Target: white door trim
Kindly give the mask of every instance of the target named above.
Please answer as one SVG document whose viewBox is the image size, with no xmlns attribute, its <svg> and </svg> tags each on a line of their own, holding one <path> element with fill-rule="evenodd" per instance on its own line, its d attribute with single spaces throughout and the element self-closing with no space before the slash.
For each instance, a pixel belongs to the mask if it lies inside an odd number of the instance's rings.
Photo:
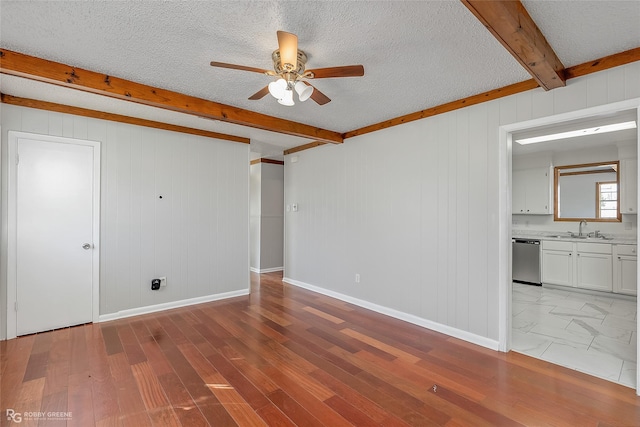
<svg viewBox="0 0 640 427">
<path fill-rule="evenodd" d="M 565 122 L 571 120 L 585 118 L 601 114 L 613 113 L 619 111 L 636 109 L 639 123 L 640 123 L 640 97 L 629 100 L 598 106 L 576 111 L 500 126 L 499 131 L 499 268 L 499 350 L 505 352 L 511 350 L 511 238 L 512 210 L 511 201 L 512 179 L 511 173 L 512 153 L 512 133 L 531 128 Z M 638 361 L 636 394 L 640 395 L 640 357 Z M 637 145 L 640 153 L 640 131 L 639 129 Z M 637 338 L 638 354 L 640 354 L 640 339 Z M 640 332 L 640 315 L 639 315 L 637 328 Z M 637 305 L 640 312 L 640 297 Z M 638 277 L 640 280 L 640 269 Z M 638 231 L 636 237 L 638 240 Z"/>
<path fill-rule="evenodd" d="M 16 272 L 17 226 L 17 194 L 16 190 L 17 172 L 17 155 L 18 141 L 21 137 L 49 142 L 81 145 L 93 147 L 93 214 L 92 235 L 94 248 L 92 252 L 92 322 L 99 322 L 99 290 L 100 230 L 100 142 L 14 131 L 8 131 L 8 188 L 7 219 L 8 225 L 7 250 L 7 339 L 15 338 L 17 334 L 17 313 L 15 309 L 17 290 Z"/>
</svg>

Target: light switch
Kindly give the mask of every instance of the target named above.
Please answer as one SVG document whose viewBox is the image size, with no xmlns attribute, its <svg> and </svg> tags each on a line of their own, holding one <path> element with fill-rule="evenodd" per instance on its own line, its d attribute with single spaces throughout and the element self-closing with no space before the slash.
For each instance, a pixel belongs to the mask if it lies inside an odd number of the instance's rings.
<svg viewBox="0 0 640 427">
<path fill-rule="evenodd" d="M 292 204 L 292 210 L 293 212 L 297 212 L 298 210 L 298 205 L 299 204 L 296 203 Z"/>
</svg>

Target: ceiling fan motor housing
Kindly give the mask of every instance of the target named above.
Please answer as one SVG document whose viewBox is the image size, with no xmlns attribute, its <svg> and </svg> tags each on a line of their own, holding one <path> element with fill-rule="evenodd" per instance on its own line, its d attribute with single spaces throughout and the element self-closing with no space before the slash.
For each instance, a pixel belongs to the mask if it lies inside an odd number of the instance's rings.
<svg viewBox="0 0 640 427">
<path fill-rule="evenodd" d="M 305 65 L 307 61 L 307 57 L 305 53 L 301 50 L 297 50 L 297 69 L 293 69 L 291 64 L 282 64 L 280 54 L 280 50 L 278 49 L 272 53 L 272 58 L 275 72 L 284 78 L 288 81 L 294 81 L 304 74 L 305 69 Z M 292 75 L 293 78 L 288 79 L 283 75 L 287 74 Z"/>
</svg>

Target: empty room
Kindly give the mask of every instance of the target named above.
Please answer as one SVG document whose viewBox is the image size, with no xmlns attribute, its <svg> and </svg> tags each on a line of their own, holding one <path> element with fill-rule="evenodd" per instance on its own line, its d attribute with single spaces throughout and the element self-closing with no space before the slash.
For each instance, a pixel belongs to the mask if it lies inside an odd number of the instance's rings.
<svg viewBox="0 0 640 427">
<path fill-rule="evenodd" d="M 81 426 L 640 426 L 640 370 L 638 366 L 638 162 L 640 103 L 640 2 L 595 0 L 257 1 L 0 1 L 0 425 Z"/>
</svg>

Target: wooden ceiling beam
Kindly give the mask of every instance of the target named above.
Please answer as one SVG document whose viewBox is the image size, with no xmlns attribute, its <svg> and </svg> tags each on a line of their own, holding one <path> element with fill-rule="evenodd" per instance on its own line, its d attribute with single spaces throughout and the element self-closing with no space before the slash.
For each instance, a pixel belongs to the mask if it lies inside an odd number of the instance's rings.
<svg viewBox="0 0 640 427">
<path fill-rule="evenodd" d="M 162 89 L 48 60 L 43 59 L 0 48 L 0 73 L 17 76 L 85 91 L 101 95 L 174 111 L 245 126 L 332 143 L 342 143 L 343 139 L 340 133 L 266 115 L 223 104 Z"/>
<path fill-rule="evenodd" d="M 512 1 L 498 0 L 493 1 L 479 0 L 460 0 L 531 75 L 545 91 L 560 87 L 565 86 L 564 66 L 542 33 L 519 0 Z"/>
<path fill-rule="evenodd" d="M 57 112 L 79 116 L 87 117 L 140 126 L 212 138 L 247 144 L 250 144 L 250 139 L 206 130 L 192 128 L 122 115 L 77 107 L 44 101 L 13 96 L 2 93 L 0 95 L 0 102 L 5 104 Z"/>
<path fill-rule="evenodd" d="M 537 88 L 539 84 L 533 79 L 489 91 L 420 111 L 350 131 L 342 134 L 345 139 L 428 117 L 459 109 L 465 107 L 493 100 Z M 640 47 L 638 47 L 574 66 L 566 69 L 565 73 L 568 79 L 584 76 L 593 73 L 635 62 L 640 60 Z"/>
</svg>

